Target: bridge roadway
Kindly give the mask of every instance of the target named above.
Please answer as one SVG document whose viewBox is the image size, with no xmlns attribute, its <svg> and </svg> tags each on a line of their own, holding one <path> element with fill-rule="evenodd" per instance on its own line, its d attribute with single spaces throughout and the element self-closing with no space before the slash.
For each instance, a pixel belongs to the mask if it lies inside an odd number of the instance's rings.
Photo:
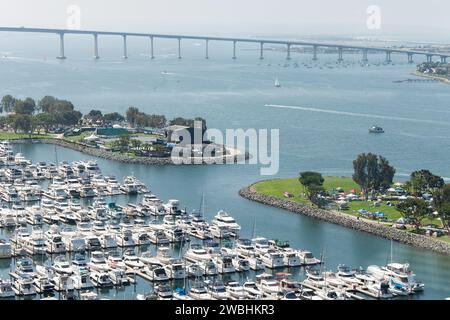
<svg viewBox="0 0 450 320">
<path fill-rule="evenodd" d="M 65 59 L 64 46 L 64 35 L 68 34 L 81 35 L 91 35 L 94 39 L 94 58 L 99 59 L 98 48 L 98 36 L 121 36 L 123 39 L 123 58 L 127 58 L 127 37 L 148 37 L 151 41 L 151 58 L 154 59 L 154 39 L 174 39 L 178 41 L 178 58 L 181 58 L 181 40 L 202 40 L 206 42 L 206 54 L 205 58 L 209 59 L 208 50 L 208 45 L 210 41 L 220 41 L 233 43 L 233 59 L 236 59 L 236 43 L 256 43 L 260 45 L 260 59 L 264 59 L 263 52 L 265 44 L 280 45 L 285 45 L 287 48 L 287 54 L 286 59 L 291 59 L 291 46 L 304 46 L 313 48 L 313 60 L 317 60 L 317 48 L 334 48 L 338 50 L 338 61 L 343 61 L 343 50 L 357 50 L 363 52 L 363 62 L 368 62 L 368 52 L 384 52 L 386 55 L 386 62 L 391 62 L 391 53 L 407 54 L 408 62 L 413 63 L 412 57 L 415 55 L 422 55 L 426 56 L 428 62 L 432 61 L 433 57 L 440 57 L 441 62 L 445 63 L 450 54 L 413 50 L 382 47 L 377 47 L 363 46 L 333 43 L 302 41 L 298 41 L 267 39 L 245 38 L 219 37 L 187 35 L 161 34 L 126 32 L 84 30 L 62 29 L 36 28 L 20 27 L 0 27 L 0 32 L 42 33 L 53 34 L 59 35 L 60 39 L 60 52 L 57 58 L 61 59 Z"/>
</svg>

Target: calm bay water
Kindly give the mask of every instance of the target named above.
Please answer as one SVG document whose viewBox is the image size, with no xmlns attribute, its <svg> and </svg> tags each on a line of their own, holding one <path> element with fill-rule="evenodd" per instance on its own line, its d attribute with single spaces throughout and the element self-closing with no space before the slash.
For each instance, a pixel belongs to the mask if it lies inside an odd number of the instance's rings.
<svg viewBox="0 0 450 320">
<path fill-rule="evenodd" d="M 404 56 L 393 57 L 395 65 L 362 67 L 358 65 L 359 55 L 345 55 L 347 67 L 330 66 L 335 60 L 335 55 L 321 55 L 316 66 L 309 55 L 293 54 L 293 60 L 286 64 L 284 52 L 267 51 L 264 61 L 258 60 L 259 52 L 252 46 L 239 46 L 238 59 L 233 62 L 231 46 L 210 42 L 210 59 L 205 61 L 203 43 L 183 42 L 183 59 L 177 60 L 175 44 L 168 41 L 156 41 L 156 60 L 148 60 L 148 43 L 140 40 L 129 41 L 129 60 L 121 60 L 121 39 L 100 39 L 100 61 L 91 61 L 92 39 L 66 37 L 66 62 L 55 61 L 57 50 L 56 37 L 3 36 L 0 40 L 0 66 L 0 95 L 8 94 L 38 98 L 48 94 L 73 101 L 78 108 L 85 112 L 94 109 L 123 112 L 131 104 L 147 112 L 165 114 L 168 118 L 176 116 L 203 116 L 211 128 L 280 128 L 280 170 L 277 177 L 296 176 L 301 170 L 316 170 L 328 175 L 351 175 L 351 162 L 359 152 L 374 152 L 385 156 L 397 169 L 397 179 L 404 179 L 413 170 L 426 168 L 444 177 L 450 177 L 450 129 L 450 86 L 439 83 L 392 83 L 410 77 L 415 67 L 407 64 Z M 104 174 L 113 174 L 119 177 L 133 173 L 150 186 L 152 191 L 164 200 L 174 198 L 190 209 L 198 209 L 203 191 L 206 198 L 207 217 L 212 218 L 218 210 L 223 209 L 231 213 L 242 226 L 244 236 L 251 236 L 255 220 L 257 235 L 289 240 L 292 246 L 311 250 L 316 255 L 325 254 L 326 269 L 334 269 L 341 262 L 355 267 L 386 263 L 390 256 L 390 242 L 370 235 L 247 201 L 237 195 L 240 188 L 262 178 L 256 165 L 180 167 L 175 166 L 157 167 L 124 164 L 98 159 Z M 393 258 L 399 262 L 409 262 L 420 280 L 426 283 L 426 290 L 418 299 L 440 299 L 450 296 L 450 258 L 400 244 L 393 243 Z M 23 145 L 15 148 L 34 161 L 54 161 L 54 146 Z M 133 298 L 135 291 L 147 291 L 148 284 L 140 281 L 137 288 L 129 287 L 121 291 L 105 292 L 106 297 Z M 57 148 L 58 159 L 71 161 L 88 157 L 72 150 Z M 387 132 L 382 135 L 369 135 L 367 129 L 374 124 L 379 124 Z M 373 63 L 382 62 L 385 56 L 375 55 L 369 57 Z M 301 108 L 270 108 L 264 104 L 291 106 Z M 273 88 L 274 77 L 280 78 L 282 88 Z M 0 261 L 3 275 L 10 269 L 5 262 Z"/>
</svg>

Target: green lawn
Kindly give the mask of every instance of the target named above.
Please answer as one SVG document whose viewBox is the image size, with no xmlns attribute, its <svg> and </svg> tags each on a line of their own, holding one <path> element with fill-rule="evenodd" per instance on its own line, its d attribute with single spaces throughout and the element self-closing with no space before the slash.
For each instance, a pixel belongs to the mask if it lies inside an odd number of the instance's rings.
<svg viewBox="0 0 450 320">
<path fill-rule="evenodd" d="M 13 140 L 17 139 L 36 138 L 52 138 L 52 136 L 48 134 L 26 134 L 22 133 L 4 132 L 0 132 L 0 140 Z"/>
<path fill-rule="evenodd" d="M 303 197 L 302 195 L 304 191 L 298 179 L 299 178 L 289 178 L 285 179 L 280 179 L 265 181 L 258 183 L 254 186 L 257 192 L 268 195 L 274 196 L 280 198 L 284 198 L 284 192 L 288 192 L 294 195 L 294 197 L 289 199 L 292 201 L 304 203 L 308 203 L 308 200 Z M 347 177 L 338 177 L 329 176 L 325 177 L 324 188 L 328 191 L 341 187 L 346 193 L 352 189 L 358 189 L 357 185 L 351 178 Z"/>
<path fill-rule="evenodd" d="M 303 193 L 303 189 L 299 182 L 297 178 L 290 178 L 288 179 L 281 179 L 265 181 L 257 183 L 254 187 L 255 187 L 256 191 L 262 194 L 273 196 L 280 198 L 287 199 L 283 196 L 284 192 L 289 192 L 295 196 L 289 199 L 289 200 L 303 203 L 307 204 L 309 201 L 300 195 Z"/>
<path fill-rule="evenodd" d="M 285 192 L 289 192 L 295 196 L 288 200 L 306 204 L 310 204 L 309 200 L 303 196 L 303 188 L 297 178 L 288 178 L 286 179 L 280 179 L 264 181 L 258 183 L 254 186 L 256 191 L 262 194 L 273 196 L 278 198 L 287 199 L 284 195 Z M 375 207 L 372 201 L 351 201 L 349 204 L 349 209 L 342 212 L 357 216 L 359 215 L 358 210 L 363 209 L 373 212 L 377 211 L 381 211 L 385 213 L 388 220 L 395 221 L 402 217 L 401 215 L 395 206 L 388 206 L 386 202 L 382 202 L 379 207 Z M 332 189 L 341 188 L 347 193 L 353 189 L 360 190 L 359 186 L 349 177 L 326 176 L 324 183 L 324 187 L 329 193 Z M 438 225 L 442 225 L 440 221 L 435 219 L 423 219 L 423 225 L 431 223 Z"/>
<path fill-rule="evenodd" d="M 94 132 L 92 131 L 86 131 L 84 132 L 83 132 L 78 135 L 72 136 L 67 136 L 63 138 L 65 139 L 74 142 L 80 142 L 85 138 L 89 136 Z"/>
</svg>

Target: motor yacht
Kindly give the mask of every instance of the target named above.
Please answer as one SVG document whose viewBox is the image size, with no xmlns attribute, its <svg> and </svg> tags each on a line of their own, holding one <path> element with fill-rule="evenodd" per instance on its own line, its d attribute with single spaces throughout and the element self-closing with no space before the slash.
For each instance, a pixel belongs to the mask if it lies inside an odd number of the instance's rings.
<svg viewBox="0 0 450 320">
<path fill-rule="evenodd" d="M 130 283 L 130 281 L 124 270 L 119 268 L 117 268 L 110 270 L 108 273 L 110 279 L 114 285 L 119 286 L 126 285 Z"/>
<path fill-rule="evenodd" d="M 182 260 L 178 259 L 173 260 L 164 266 L 166 273 L 170 279 L 182 279 L 186 278 L 187 274 L 185 266 Z"/>
<path fill-rule="evenodd" d="M 48 253 L 54 254 L 67 252 L 66 251 L 65 245 L 64 243 L 61 235 L 59 234 L 54 234 L 47 236 L 47 240 L 45 241 L 46 251 Z"/>
<path fill-rule="evenodd" d="M 95 251 L 91 253 L 90 261 L 88 262 L 88 266 L 90 270 L 97 271 L 108 271 L 109 267 L 106 259 L 102 251 Z"/>
<path fill-rule="evenodd" d="M 258 287 L 254 281 L 245 281 L 242 286 L 246 294 L 246 298 L 252 300 L 258 300 L 262 299 L 264 293 Z"/>
<path fill-rule="evenodd" d="M 233 255 L 227 254 L 221 254 L 215 258 L 217 269 L 218 272 L 223 274 L 224 273 L 233 273 L 236 271 L 235 267 L 233 263 Z"/>
<path fill-rule="evenodd" d="M 131 247 L 136 246 L 136 242 L 133 239 L 133 234 L 131 230 L 124 230 L 123 232 L 116 235 L 116 241 L 118 246 L 121 247 Z"/>
<path fill-rule="evenodd" d="M 2 238 L 0 238 L 0 259 L 9 258 L 11 258 L 12 254 L 12 247 L 10 241 Z"/>
<path fill-rule="evenodd" d="M 15 292 L 14 292 L 12 283 L 9 281 L 4 280 L 0 278 L 0 299 L 11 298 L 12 298 L 15 296 Z"/>
<path fill-rule="evenodd" d="M 109 275 L 107 271 L 93 271 L 92 273 L 91 271 L 90 277 L 95 287 L 109 287 L 113 286 L 113 282 L 111 280 Z"/>
<path fill-rule="evenodd" d="M 101 246 L 102 249 L 112 249 L 117 248 L 116 236 L 114 235 L 105 233 L 99 236 L 99 239 Z"/>
<path fill-rule="evenodd" d="M 244 290 L 243 286 L 240 285 L 239 282 L 235 281 L 230 281 L 226 286 L 226 290 L 229 294 L 230 295 L 230 299 L 235 300 L 242 300 L 246 299 L 247 295 L 246 291 Z"/>
<path fill-rule="evenodd" d="M 149 279 L 153 281 L 165 281 L 169 280 L 169 278 L 164 267 L 157 265 L 148 265 L 144 267 L 143 272 L 148 275 Z"/>
<path fill-rule="evenodd" d="M 139 258 L 133 250 L 129 250 L 125 252 L 123 256 L 123 260 L 126 266 L 134 270 L 138 270 L 144 268 L 145 265 L 144 264 Z"/>
<path fill-rule="evenodd" d="M 264 265 L 269 268 L 279 268 L 284 267 L 284 258 L 282 254 L 277 251 L 270 249 L 270 250 L 260 256 L 261 259 Z"/>
<path fill-rule="evenodd" d="M 219 227 L 225 227 L 230 230 L 233 234 L 235 236 L 239 235 L 238 234 L 241 229 L 240 225 L 236 223 L 235 219 L 229 215 L 229 214 L 222 210 L 220 210 L 214 217 L 212 221 L 212 225 L 215 225 Z"/>
<path fill-rule="evenodd" d="M 209 300 L 211 299 L 211 295 L 209 294 L 205 284 L 204 283 L 200 281 L 196 281 L 190 289 L 188 295 L 192 298 L 196 300 Z"/>
<path fill-rule="evenodd" d="M 184 255 L 184 258 L 189 261 L 194 262 L 211 261 L 212 257 L 201 245 L 193 244 L 189 248 Z"/>
<path fill-rule="evenodd" d="M 207 291 L 210 295 L 212 299 L 219 300 L 229 300 L 230 298 L 230 293 L 228 292 L 227 291 L 225 286 L 223 282 L 219 280 L 216 280 L 207 284 Z"/>
<path fill-rule="evenodd" d="M 56 258 L 55 259 L 52 267 L 55 272 L 59 274 L 71 275 L 73 272 L 73 270 L 70 264 L 66 259 L 64 256 L 59 256 Z"/>
</svg>

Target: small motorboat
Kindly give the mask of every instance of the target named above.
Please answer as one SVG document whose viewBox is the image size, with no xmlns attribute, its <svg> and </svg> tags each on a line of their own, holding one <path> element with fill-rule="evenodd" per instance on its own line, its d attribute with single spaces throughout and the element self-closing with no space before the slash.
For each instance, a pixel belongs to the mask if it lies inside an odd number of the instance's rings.
<svg viewBox="0 0 450 320">
<path fill-rule="evenodd" d="M 376 125 L 375 125 L 370 128 L 369 129 L 369 133 L 384 133 L 384 129 Z"/>
</svg>

